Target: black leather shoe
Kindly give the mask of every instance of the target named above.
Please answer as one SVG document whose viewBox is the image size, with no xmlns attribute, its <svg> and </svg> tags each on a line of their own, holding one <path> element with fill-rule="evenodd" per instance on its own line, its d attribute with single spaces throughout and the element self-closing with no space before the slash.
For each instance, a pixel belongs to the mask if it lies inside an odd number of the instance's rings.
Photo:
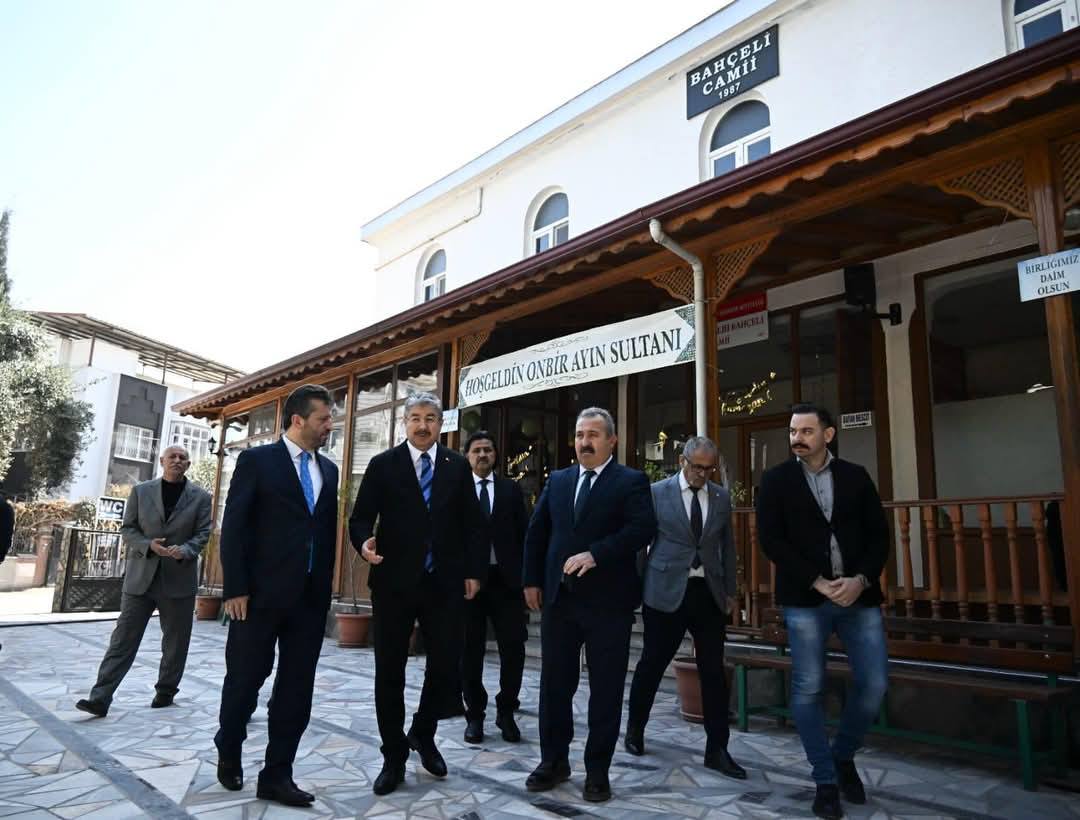
<svg viewBox="0 0 1080 820">
<path fill-rule="evenodd" d="M 172 706 L 174 702 L 174 695 L 158 692 L 155 695 L 151 703 L 151 708 L 160 708 Z"/>
<path fill-rule="evenodd" d="M 743 780 L 747 779 L 747 773 L 743 767 L 736 763 L 726 749 L 722 749 L 711 753 L 706 753 L 704 760 L 704 767 L 717 771 L 726 776 L 736 779 Z"/>
<path fill-rule="evenodd" d="M 603 802 L 611 799 L 612 794 L 607 774 L 587 774 L 582 793 L 583 799 L 590 802 Z"/>
<path fill-rule="evenodd" d="M 475 744 L 481 743 L 484 739 L 483 721 L 479 719 L 467 720 L 466 728 L 464 732 L 464 740 L 466 743 Z"/>
<path fill-rule="evenodd" d="M 421 739 L 411 733 L 407 737 L 410 747 L 419 753 L 424 769 L 434 776 L 442 778 L 447 776 L 447 767 L 445 761 L 437 749 L 433 739 Z"/>
<path fill-rule="evenodd" d="M 76 704 L 76 708 L 81 711 L 86 712 L 96 717 L 102 718 L 107 715 L 109 707 L 103 703 L 99 701 L 87 699 L 80 699 Z"/>
<path fill-rule="evenodd" d="M 570 768 L 568 760 L 557 763 L 542 762 L 528 777 L 526 781 L 527 790 L 531 792 L 547 791 L 570 779 Z"/>
<path fill-rule="evenodd" d="M 631 755 L 640 756 L 644 755 L 643 728 L 634 726 L 628 724 L 625 732 L 624 741 L 625 748 Z"/>
<path fill-rule="evenodd" d="M 844 800 L 849 803 L 861 805 L 866 803 L 866 795 L 864 787 L 853 761 L 842 761 L 836 760 L 835 764 L 840 790 Z"/>
<path fill-rule="evenodd" d="M 377 795 L 385 795 L 393 792 L 398 786 L 404 782 L 405 774 L 405 766 L 404 762 L 398 763 L 392 763 L 389 761 L 384 761 L 383 767 L 373 784 L 373 792 Z"/>
<path fill-rule="evenodd" d="M 496 726 L 500 729 L 503 740 L 512 743 L 517 743 L 521 741 L 521 732 L 515 721 L 512 713 L 505 713 L 497 715 L 496 722 Z"/>
<path fill-rule="evenodd" d="M 314 796 L 297 788 L 295 784 L 290 781 L 273 783 L 258 783 L 256 797 L 259 799 L 273 801 L 287 806 L 300 807 L 309 807 L 314 800 Z"/>
<path fill-rule="evenodd" d="M 217 777 L 220 784 L 229 791 L 240 791 L 243 787 L 243 774 L 241 764 L 237 762 L 223 761 L 219 760 L 217 766 Z"/>
<path fill-rule="evenodd" d="M 825 820 L 842 820 L 843 812 L 839 797 L 839 787 L 834 784 L 818 784 L 816 792 L 816 796 L 813 802 L 812 810 L 816 816 Z"/>
</svg>

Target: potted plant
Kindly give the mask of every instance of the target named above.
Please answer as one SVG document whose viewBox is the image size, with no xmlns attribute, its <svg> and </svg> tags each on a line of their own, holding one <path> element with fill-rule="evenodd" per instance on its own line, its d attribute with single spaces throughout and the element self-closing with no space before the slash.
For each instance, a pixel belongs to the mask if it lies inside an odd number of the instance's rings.
<svg viewBox="0 0 1080 820">
<path fill-rule="evenodd" d="M 358 552 L 351 544 L 347 544 L 344 550 L 344 579 L 345 585 L 340 603 L 348 602 L 348 608 L 335 612 L 338 638 L 338 645 L 342 647 L 365 647 L 368 643 L 371 617 L 371 612 L 361 611 L 359 604 L 359 589 L 362 579 L 361 557 Z M 343 482 L 339 492 L 339 518 L 346 518 L 348 503 L 351 498 L 353 480 L 351 476 Z"/>
<path fill-rule="evenodd" d="M 216 585 L 216 580 L 218 563 L 218 554 L 220 534 L 218 530 L 213 530 L 202 553 L 202 559 L 199 590 L 196 599 L 195 611 L 197 620 L 213 620 L 217 618 L 220 612 L 222 601 L 220 591 Z"/>
</svg>

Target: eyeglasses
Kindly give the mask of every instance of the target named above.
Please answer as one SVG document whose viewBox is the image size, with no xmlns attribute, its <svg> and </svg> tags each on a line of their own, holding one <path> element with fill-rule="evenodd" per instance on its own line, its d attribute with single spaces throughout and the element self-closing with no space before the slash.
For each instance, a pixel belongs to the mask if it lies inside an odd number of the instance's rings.
<svg viewBox="0 0 1080 820">
<path fill-rule="evenodd" d="M 707 475 L 713 473 L 717 470 L 717 466 L 703 465 L 695 464 L 687 461 L 686 465 L 694 472 Z"/>
</svg>

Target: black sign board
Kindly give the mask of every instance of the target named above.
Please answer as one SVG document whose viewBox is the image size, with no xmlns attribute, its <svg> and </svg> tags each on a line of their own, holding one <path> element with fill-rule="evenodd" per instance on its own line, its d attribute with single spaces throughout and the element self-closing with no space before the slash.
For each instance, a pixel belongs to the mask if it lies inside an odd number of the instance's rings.
<svg viewBox="0 0 1080 820">
<path fill-rule="evenodd" d="M 779 74 L 778 25 L 775 25 L 687 72 L 686 79 L 687 107 L 687 120 L 772 78 Z"/>
</svg>

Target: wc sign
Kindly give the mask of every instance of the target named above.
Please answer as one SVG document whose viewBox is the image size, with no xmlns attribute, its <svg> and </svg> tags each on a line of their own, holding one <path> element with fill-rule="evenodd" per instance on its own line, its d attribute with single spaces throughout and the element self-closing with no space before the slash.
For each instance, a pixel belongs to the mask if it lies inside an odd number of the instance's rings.
<svg viewBox="0 0 1080 820">
<path fill-rule="evenodd" d="M 96 517 L 99 522 L 112 521 L 118 521 L 122 523 L 126 504 L 126 500 L 122 498 L 118 498 L 102 496 L 98 498 L 97 505 Z"/>
</svg>

